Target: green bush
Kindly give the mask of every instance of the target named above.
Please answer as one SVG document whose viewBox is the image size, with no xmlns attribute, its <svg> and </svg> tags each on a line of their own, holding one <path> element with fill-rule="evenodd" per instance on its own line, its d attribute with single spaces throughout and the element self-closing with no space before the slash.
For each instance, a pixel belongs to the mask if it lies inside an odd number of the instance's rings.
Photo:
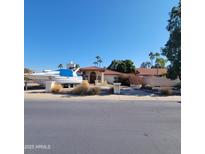
<svg viewBox="0 0 205 154">
<path fill-rule="evenodd" d="M 29 74 L 33 72 L 32 70 L 28 68 L 24 68 L 24 73 L 29 73 Z"/>
<path fill-rule="evenodd" d="M 24 81 L 30 81 L 30 79 L 28 77 L 24 76 Z"/>
<path fill-rule="evenodd" d="M 117 78 L 119 79 L 115 82 L 120 82 L 121 84 L 122 85 L 126 86 L 130 86 L 130 84 L 128 75 L 121 75 Z"/>
</svg>

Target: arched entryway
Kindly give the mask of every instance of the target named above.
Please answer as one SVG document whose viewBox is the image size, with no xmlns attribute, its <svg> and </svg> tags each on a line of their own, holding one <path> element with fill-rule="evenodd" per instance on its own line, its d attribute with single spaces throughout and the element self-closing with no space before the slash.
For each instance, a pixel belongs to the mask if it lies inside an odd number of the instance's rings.
<svg viewBox="0 0 205 154">
<path fill-rule="evenodd" d="M 95 72 L 91 72 L 90 75 L 90 83 L 95 83 L 96 77 L 96 73 Z"/>
</svg>

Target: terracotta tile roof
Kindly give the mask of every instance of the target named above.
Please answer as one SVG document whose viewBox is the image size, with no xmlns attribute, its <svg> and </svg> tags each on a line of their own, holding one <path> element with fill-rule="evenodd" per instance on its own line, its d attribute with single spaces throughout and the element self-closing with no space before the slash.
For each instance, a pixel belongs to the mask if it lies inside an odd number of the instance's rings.
<svg viewBox="0 0 205 154">
<path fill-rule="evenodd" d="M 80 71 L 102 71 L 102 72 L 106 70 L 103 68 L 98 67 L 94 66 L 89 66 L 91 67 L 86 67 L 80 68 Z"/>
<path fill-rule="evenodd" d="M 150 76 L 148 75 L 153 76 L 163 75 L 167 74 L 167 69 L 163 68 L 155 69 L 157 68 L 151 68 L 153 69 L 149 68 L 137 68 L 136 70 L 136 74 L 139 75 L 143 75 Z"/>
<path fill-rule="evenodd" d="M 104 73 L 104 75 L 120 75 L 124 73 L 119 72 L 106 69 Z"/>
</svg>

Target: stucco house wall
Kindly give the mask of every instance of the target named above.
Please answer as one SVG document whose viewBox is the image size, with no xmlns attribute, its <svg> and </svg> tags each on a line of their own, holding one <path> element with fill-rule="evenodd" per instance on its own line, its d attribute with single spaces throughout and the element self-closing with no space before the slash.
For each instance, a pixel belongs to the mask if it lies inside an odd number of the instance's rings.
<svg viewBox="0 0 205 154">
<path fill-rule="evenodd" d="M 88 81 L 90 82 L 90 73 L 95 72 L 96 73 L 96 77 L 97 81 L 100 77 L 101 80 L 102 76 L 102 72 L 96 71 L 84 71 L 86 76 L 88 77 Z"/>
<path fill-rule="evenodd" d="M 104 79 L 108 82 L 106 83 L 113 84 L 114 82 L 116 77 L 118 77 L 118 75 L 104 75 Z"/>
</svg>

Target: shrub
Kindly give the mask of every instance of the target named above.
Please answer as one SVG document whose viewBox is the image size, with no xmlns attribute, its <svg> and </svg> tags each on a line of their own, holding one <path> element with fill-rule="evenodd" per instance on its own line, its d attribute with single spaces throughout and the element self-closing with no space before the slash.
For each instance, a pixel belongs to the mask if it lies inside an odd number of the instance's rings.
<svg viewBox="0 0 205 154">
<path fill-rule="evenodd" d="M 161 89 L 160 91 L 161 95 L 168 96 L 172 94 L 172 93 L 171 89 Z"/>
<path fill-rule="evenodd" d="M 86 95 L 88 92 L 89 88 L 89 84 L 87 80 L 86 80 L 81 83 L 83 84 L 81 84 L 75 88 L 73 89 L 71 93 L 77 95 Z"/>
<path fill-rule="evenodd" d="M 144 81 L 142 77 L 139 77 L 134 74 L 130 74 L 128 77 L 129 81 L 129 84 L 136 85 L 144 85 Z"/>
<path fill-rule="evenodd" d="M 52 93 L 58 93 L 62 91 L 63 86 L 60 84 L 54 84 L 54 85 L 51 90 Z"/>
<path fill-rule="evenodd" d="M 79 86 L 82 91 L 83 93 L 83 91 L 87 91 L 89 88 L 89 84 L 87 80 L 85 80 L 85 82 L 84 80 L 80 86 Z"/>
<path fill-rule="evenodd" d="M 138 84 L 143 85 L 144 85 L 144 81 L 142 77 L 139 77 L 134 74 L 130 74 L 132 73 L 128 74 L 124 74 L 120 75 L 116 81 L 116 82 L 120 82 L 122 86 L 123 85 L 127 86 L 134 85 L 140 85 Z"/>
<path fill-rule="evenodd" d="M 129 79 L 128 75 L 124 75 L 126 74 L 122 75 L 119 76 L 117 81 L 115 82 L 119 82 L 122 84 L 120 85 L 130 86 Z"/>
<path fill-rule="evenodd" d="M 28 73 L 29 74 L 33 72 L 32 70 L 28 68 L 24 68 L 24 73 Z"/>
<path fill-rule="evenodd" d="M 99 95 L 101 90 L 100 89 L 99 87 L 92 87 L 94 88 L 90 88 L 87 93 L 89 95 Z"/>
<path fill-rule="evenodd" d="M 100 94 L 100 90 L 101 91 L 99 87 L 91 87 L 90 89 L 88 81 L 83 81 L 81 85 L 78 86 L 71 91 L 72 94 L 77 95 L 96 95 Z"/>
<path fill-rule="evenodd" d="M 24 76 L 24 81 L 29 81 L 30 79 L 28 77 Z"/>
</svg>

